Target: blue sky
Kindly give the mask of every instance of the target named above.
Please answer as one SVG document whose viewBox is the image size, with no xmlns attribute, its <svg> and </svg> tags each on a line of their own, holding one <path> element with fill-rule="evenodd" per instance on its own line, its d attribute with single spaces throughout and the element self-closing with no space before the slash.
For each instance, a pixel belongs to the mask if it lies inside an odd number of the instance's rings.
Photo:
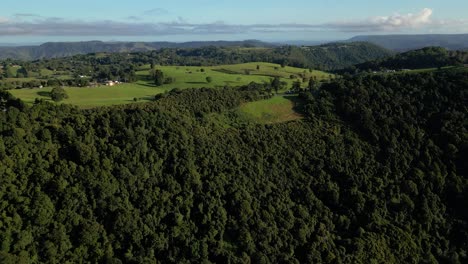
<svg viewBox="0 0 468 264">
<path fill-rule="evenodd" d="M 356 0 L 352 1 L 336 0 L 299 0 L 277 1 L 254 0 L 220 1 L 206 0 L 190 1 L 186 0 L 160 1 L 134 0 L 130 1 L 88 0 L 73 1 L 43 0 L 10 1 L 0 9 L 0 43 L 18 42 L 71 41 L 96 39 L 101 40 L 187 41 L 192 40 L 230 40 L 257 39 L 269 41 L 302 40 L 329 40 L 342 39 L 364 34 L 468 33 L 468 1 L 464 0 L 400 0 L 384 1 Z"/>
</svg>

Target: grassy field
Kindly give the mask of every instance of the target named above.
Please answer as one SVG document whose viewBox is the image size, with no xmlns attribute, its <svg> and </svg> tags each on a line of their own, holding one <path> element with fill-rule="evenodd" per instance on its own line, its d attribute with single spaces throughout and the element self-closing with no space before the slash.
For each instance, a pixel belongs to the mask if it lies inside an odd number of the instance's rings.
<svg viewBox="0 0 468 264">
<path fill-rule="evenodd" d="M 287 66 L 283 68 L 278 64 L 266 63 L 260 63 L 252 62 L 254 63 L 249 63 L 230 65 L 218 66 L 211 68 L 215 71 L 238 74 L 244 74 L 248 71 L 250 75 L 258 75 L 274 77 L 279 77 L 287 79 L 291 79 L 291 75 L 293 75 L 294 79 L 302 79 L 303 77 L 308 78 L 314 77 L 318 80 L 324 80 L 328 79 L 334 75 L 325 72 L 293 67 Z"/>
<path fill-rule="evenodd" d="M 175 83 L 160 86 L 157 88 L 163 89 L 182 88 L 180 89 L 192 88 L 211 87 L 234 86 L 247 84 L 253 82 L 261 83 L 270 81 L 271 77 L 267 76 L 236 74 L 229 74 L 215 71 L 210 67 L 198 67 L 176 66 L 161 66 L 155 68 L 160 69 L 164 72 L 165 77 L 171 77 L 176 79 Z M 149 79 L 148 81 L 149 71 L 147 70 L 143 70 L 141 71 L 137 71 L 137 75 L 139 80 L 137 83 L 143 85 L 153 85 Z M 212 78 L 212 82 L 209 84 L 206 80 L 207 76 Z"/>
<path fill-rule="evenodd" d="M 266 100 L 247 103 L 243 105 L 239 108 L 239 112 L 241 113 L 249 119 L 259 123 L 267 124 L 284 122 L 286 121 L 297 120 L 303 117 L 295 111 L 294 112 L 294 107 L 297 102 L 297 96 L 290 96 L 278 95 Z"/>
<path fill-rule="evenodd" d="M 289 67 L 280 68 L 280 65 L 265 63 L 246 63 L 246 64 L 205 67 L 183 66 L 158 66 L 155 68 L 163 70 L 165 76 L 175 78 L 175 82 L 171 84 L 167 84 L 160 86 L 155 86 L 149 78 L 149 66 L 144 66 L 137 71 L 138 81 L 134 83 L 130 83 L 122 84 L 110 87 L 105 86 L 89 88 L 82 88 L 74 87 L 64 88 L 70 97 L 62 102 L 86 108 L 97 106 L 133 103 L 135 97 L 140 101 L 150 101 L 154 95 L 176 88 L 182 89 L 208 87 L 213 88 L 227 86 L 236 86 L 243 85 L 253 82 L 261 83 L 266 82 L 270 82 L 273 76 L 279 76 L 284 81 L 288 83 L 287 89 L 289 89 L 294 81 L 302 81 L 301 74 L 307 78 L 314 77 L 318 80 L 328 79 L 330 75 L 328 73 L 317 71 L 310 71 L 305 69 Z M 42 89 L 22 89 L 10 90 L 13 95 L 27 102 L 32 103 L 37 98 L 46 100 L 50 100 L 49 93 L 52 88 L 44 88 Z M 210 76 L 213 82 L 209 83 L 205 79 Z M 256 69 L 257 65 L 261 66 L 259 70 Z"/>
<path fill-rule="evenodd" d="M 88 108 L 98 106 L 113 105 L 133 103 L 135 97 L 140 101 L 150 101 L 156 94 L 164 92 L 166 90 L 158 88 L 141 85 L 139 84 L 130 83 L 128 84 L 123 84 L 111 87 L 109 86 L 105 86 L 90 88 L 64 87 L 69 97 L 69 98 L 61 102 L 64 103 L 76 105 L 84 108 Z M 50 101 L 49 93 L 52 88 L 44 88 L 42 89 L 18 89 L 10 91 L 14 96 L 20 98 L 28 103 L 32 103 L 36 98 Z"/>
</svg>

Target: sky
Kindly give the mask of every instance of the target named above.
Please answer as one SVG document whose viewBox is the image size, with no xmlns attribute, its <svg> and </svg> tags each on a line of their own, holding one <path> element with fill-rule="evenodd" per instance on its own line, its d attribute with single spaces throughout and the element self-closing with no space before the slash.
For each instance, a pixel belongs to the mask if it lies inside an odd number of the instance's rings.
<svg viewBox="0 0 468 264">
<path fill-rule="evenodd" d="M 39 43 L 51 41 L 81 41 L 92 40 L 115 41 L 174 41 L 235 40 L 256 39 L 266 41 L 313 41 L 346 39 L 356 35 L 397 34 L 468 33 L 468 0 L 399 0 L 385 1 L 355 0 L 351 1 L 339 0 L 290 0 L 286 1 L 246 0 L 227 1 L 199 0 L 178 0 L 166 1 L 144 0 L 121 1 L 113 0 L 81 0 L 77 1 L 53 0 L 24 0 L 20 1 L 10 1 L 0 9 L 0 43 Z"/>
</svg>

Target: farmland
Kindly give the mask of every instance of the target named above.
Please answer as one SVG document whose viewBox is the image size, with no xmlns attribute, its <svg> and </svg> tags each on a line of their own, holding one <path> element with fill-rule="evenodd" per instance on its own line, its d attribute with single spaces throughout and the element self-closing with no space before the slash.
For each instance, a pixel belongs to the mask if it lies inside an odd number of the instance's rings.
<svg viewBox="0 0 468 264">
<path fill-rule="evenodd" d="M 156 66 L 155 68 L 159 69 L 164 72 L 165 76 L 171 77 L 175 80 L 173 83 L 156 86 L 149 76 L 150 65 L 143 65 L 136 71 L 137 81 L 133 83 L 126 83 L 114 86 L 84 87 L 64 87 L 69 97 L 62 102 L 67 104 L 71 104 L 86 108 L 99 106 L 123 104 L 151 100 L 154 95 L 168 91 L 175 88 L 183 89 L 208 87 L 209 88 L 217 88 L 227 86 L 238 86 L 247 84 L 252 82 L 261 83 L 270 82 L 273 77 L 280 77 L 285 84 L 283 90 L 288 90 L 295 81 L 303 82 L 309 78 L 314 78 L 320 81 L 328 79 L 330 75 L 324 72 L 292 67 L 281 67 L 280 65 L 268 63 L 245 63 L 247 64 L 226 65 L 207 67 L 183 66 Z M 29 89 L 19 89 L 11 90 L 12 94 L 28 103 L 32 103 L 37 99 L 50 100 L 49 93 L 52 87 L 48 87 L 40 89 L 35 88 Z M 207 77 L 211 77 L 212 81 L 207 83 Z M 307 85 L 302 82 L 302 86 Z"/>
</svg>

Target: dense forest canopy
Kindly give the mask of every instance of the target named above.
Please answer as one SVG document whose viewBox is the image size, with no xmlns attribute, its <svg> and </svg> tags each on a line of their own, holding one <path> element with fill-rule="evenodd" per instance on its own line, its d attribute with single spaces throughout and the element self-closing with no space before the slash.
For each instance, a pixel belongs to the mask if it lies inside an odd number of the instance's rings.
<svg viewBox="0 0 468 264">
<path fill-rule="evenodd" d="M 401 53 L 388 57 L 372 61 L 369 61 L 336 71 L 341 73 L 345 72 L 352 73 L 367 71 L 395 70 L 414 69 L 437 68 L 451 66 L 463 66 L 464 64 L 468 64 L 468 52 L 464 51 L 450 51 L 440 47 L 427 47 L 425 48 Z"/>
<path fill-rule="evenodd" d="M 156 97 L 152 103 L 81 110 L 71 106 L 39 102 L 29 107 L 6 92 L 0 94 L 0 263 L 38 262 L 179 263 L 199 262 L 242 263 L 466 263 L 468 243 L 468 190 L 467 165 L 464 159 L 468 156 L 467 109 L 468 76 L 460 71 L 422 74 L 352 77 L 339 79 L 301 94 L 303 104 L 299 107 L 305 117 L 303 121 L 264 125 L 244 121 L 232 110 L 243 103 L 269 97 L 263 86 L 254 84 L 240 88 L 177 90 Z"/>
</svg>

